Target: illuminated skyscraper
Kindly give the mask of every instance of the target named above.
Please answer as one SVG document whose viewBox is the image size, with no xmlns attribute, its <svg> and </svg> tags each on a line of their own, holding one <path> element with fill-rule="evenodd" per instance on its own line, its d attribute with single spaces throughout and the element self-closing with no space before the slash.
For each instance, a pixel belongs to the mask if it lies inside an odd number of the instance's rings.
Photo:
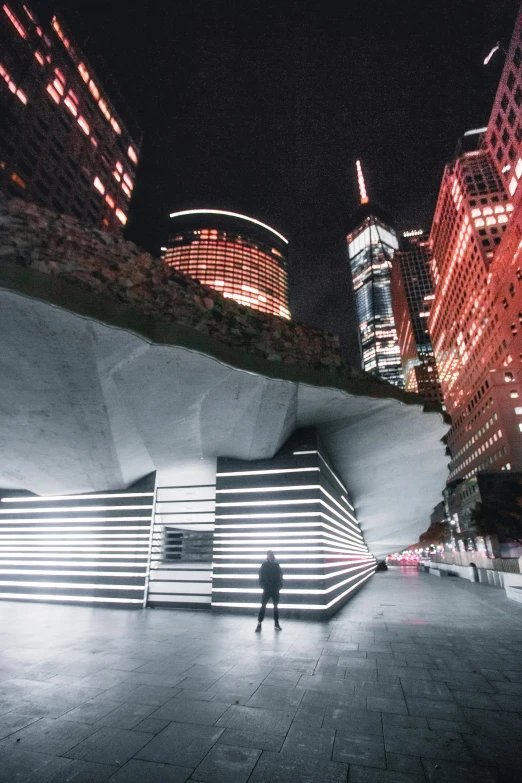
<svg viewBox="0 0 522 783">
<path fill-rule="evenodd" d="M 287 268 L 288 241 L 279 232 L 255 219 L 236 213 L 210 209 L 194 209 L 170 214 L 171 224 L 168 246 L 163 249 L 163 260 L 169 265 L 241 304 L 268 314 L 290 318 L 288 301 Z"/>
<path fill-rule="evenodd" d="M 400 354 L 391 300 L 391 275 L 392 261 L 398 246 L 397 236 L 389 215 L 368 199 L 360 163 L 356 161 L 360 193 L 360 205 L 351 220 L 347 239 L 349 260 L 358 320 L 363 369 L 374 374 L 391 383 L 403 388 L 404 382 Z"/>
<path fill-rule="evenodd" d="M 442 394 L 435 363 L 435 359 L 427 326 L 427 322 L 434 296 L 430 270 L 430 253 L 428 236 L 420 229 L 403 233 L 401 250 L 396 252 L 393 260 L 391 278 L 392 302 L 399 343 L 406 390 L 420 393 L 426 400 L 442 402 Z"/>
<path fill-rule="evenodd" d="M 97 227 L 118 231 L 125 225 L 134 183 L 141 132 L 115 109 L 101 81 L 63 24 L 56 16 L 38 19 L 28 5 L 14 0 L 10 0 L 0 7 L 0 187 L 10 194 L 76 217 Z"/>
</svg>

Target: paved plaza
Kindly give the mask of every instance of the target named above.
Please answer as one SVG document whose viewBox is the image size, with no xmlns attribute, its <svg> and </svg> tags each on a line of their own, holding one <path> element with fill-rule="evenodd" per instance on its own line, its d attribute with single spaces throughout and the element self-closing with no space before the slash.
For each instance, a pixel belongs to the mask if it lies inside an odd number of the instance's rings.
<svg viewBox="0 0 522 783">
<path fill-rule="evenodd" d="M 26 603 L 1 603 L 0 726 L 0 783 L 53 783 L 185 783 L 346 783 L 420 783 L 424 781 L 522 781 L 522 605 L 507 601 L 504 591 L 454 578 L 437 578 L 410 568 L 378 573 L 333 620 L 322 624 L 282 618 L 283 632 L 276 634 L 269 612 L 261 635 L 254 633 L 255 618 L 155 609 L 136 611 Z"/>
</svg>

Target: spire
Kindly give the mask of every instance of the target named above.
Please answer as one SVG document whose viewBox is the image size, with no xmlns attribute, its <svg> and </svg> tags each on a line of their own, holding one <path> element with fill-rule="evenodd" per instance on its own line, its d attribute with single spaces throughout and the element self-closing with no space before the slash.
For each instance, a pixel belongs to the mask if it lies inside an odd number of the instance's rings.
<svg viewBox="0 0 522 783">
<path fill-rule="evenodd" d="M 357 160 L 356 163 L 357 175 L 360 194 L 360 204 L 367 204 L 369 200 L 367 195 L 365 183 L 360 160 Z"/>
</svg>

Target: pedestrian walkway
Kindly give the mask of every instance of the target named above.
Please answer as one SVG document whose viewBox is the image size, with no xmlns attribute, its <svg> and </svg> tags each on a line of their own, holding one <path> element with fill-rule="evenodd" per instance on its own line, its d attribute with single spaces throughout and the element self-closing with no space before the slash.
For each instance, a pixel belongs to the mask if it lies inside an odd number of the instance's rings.
<svg viewBox="0 0 522 783">
<path fill-rule="evenodd" d="M 407 568 L 378 573 L 335 618 L 325 624 L 281 619 L 283 631 L 276 634 L 269 611 L 261 634 L 255 634 L 255 618 L 155 609 L 136 611 L 0 602 L 0 783 L 102 783 L 183 783 L 188 780 L 212 783 L 416 783 L 424 781 L 521 783 L 522 771 L 522 605 L 507 601 L 504 591 L 454 578 L 439 578 Z"/>
</svg>

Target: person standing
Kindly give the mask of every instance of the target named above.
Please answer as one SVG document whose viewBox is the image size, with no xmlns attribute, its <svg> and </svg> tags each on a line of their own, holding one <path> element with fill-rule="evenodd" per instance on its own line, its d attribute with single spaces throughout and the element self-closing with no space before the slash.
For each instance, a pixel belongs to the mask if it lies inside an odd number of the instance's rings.
<svg viewBox="0 0 522 783">
<path fill-rule="evenodd" d="M 279 613 L 278 608 L 280 591 L 283 583 L 283 573 L 279 564 L 276 560 L 273 551 L 268 550 L 265 562 L 261 566 L 259 573 L 259 583 L 263 591 L 261 607 L 259 612 L 258 621 L 256 632 L 260 632 L 262 627 L 262 623 L 264 619 L 266 607 L 269 600 L 272 600 L 274 608 L 274 617 L 275 629 L 279 631 L 282 630 L 279 624 Z"/>
</svg>

